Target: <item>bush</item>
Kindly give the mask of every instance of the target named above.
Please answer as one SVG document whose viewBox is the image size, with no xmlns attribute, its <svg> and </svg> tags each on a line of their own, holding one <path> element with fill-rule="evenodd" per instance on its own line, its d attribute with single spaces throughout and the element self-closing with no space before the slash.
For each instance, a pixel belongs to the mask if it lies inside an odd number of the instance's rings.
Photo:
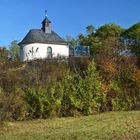
<svg viewBox="0 0 140 140">
<path fill-rule="evenodd" d="M 63 87 L 62 87 L 60 82 L 53 81 L 47 85 L 46 88 L 29 88 L 25 90 L 25 100 L 28 104 L 29 117 L 32 118 L 45 118 L 50 117 L 57 116 L 59 115 L 60 105 L 61 107 L 61 102 L 63 94 Z"/>
<path fill-rule="evenodd" d="M 24 94 L 22 90 L 18 88 L 16 88 L 15 91 L 14 95 L 13 93 L 4 93 L 2 97 L 1 106 L 1 119 L 4 120 L 24 120 L 26 118 L 27 112 L 27 107 L 25 101 L 23 99 Z"/>
<path fill-rule="evenodd" d="M 3 72 L 1 69 L 0 74 L 1 74 L 0 81 L 0 105 L 1 119 L 14 120 L 19 120 L 37 118 L 43 118 L 60 116 L 71 116 L 88 115 L 97 113 L 101 111 L 109 111 L 132 110 L 140 108 L 140 101 L 139 76 L 139 70 L 134 68 L 130 71 L 129 71 L 130 66 L 129 61 L 125 62 L 129 67 L 124 66 L 121 70 L 121 66 L 119 66 L 119 71 L 110 78 L 98 70 L 96 64 L 93 59 L 88 66 L 84 67 L 81 71 L 69 69 L 66 63 L 54 63 L 37 60 L 37 61 L 25 64 L 18 68 L 16 66 L 15 70 L 12 66 L 8 69 Z M 107 77 L 107 83 L 105 78 L 103 77 Z"/>
<path fill-rule="evenodd" d="M 62 80 L 58 81 L 52 76 L 51 78 L 52 80 L 48 82 L 44 88 L 40 87 L 34 88 L 35 87 L 29 88 L 28 87 L 25 91 L 25 99 L 28 104 L 29 116 L 32 118 L 43 118 L 55 116 L 75 116 L 77 113 L 78 115 L 82 114 L 86 115 L 93 114 L 93 111 L 100 111 L 101 104 L 103 103 L 104 99 L 104 95 L 102 92 L 101 84 L 99 75 L 96 69 L 96 66 L 94 61 L 92 61 L 88 68 L 87 75 L 83 78 L 79 75 L 81 74 L 75 73 L 75 74 L 68 71 L 67 72 Z"/>
<path fill-rule="evenodd" d="M 104 102 L 104 95 L 102 92 L 101 83 L 99 75 L 96 69 L 96 66 L 94 60 L 93 60 L 88 67 L 87 73 L 85 77 L 83 78 L 79 75 L 81 74 L 76 74 L 68 75 L 68 77 L 67 77 L 64 85 L 65 89 L 62 105 L 63 111 L 65 110 L 67 115 L 75 115 L 71 113 L 74 113 L 76 109 L 78 111 L 85 115 L 93 114 L 94 111 L 100 111 L 101 104 Z"/>
</svg>

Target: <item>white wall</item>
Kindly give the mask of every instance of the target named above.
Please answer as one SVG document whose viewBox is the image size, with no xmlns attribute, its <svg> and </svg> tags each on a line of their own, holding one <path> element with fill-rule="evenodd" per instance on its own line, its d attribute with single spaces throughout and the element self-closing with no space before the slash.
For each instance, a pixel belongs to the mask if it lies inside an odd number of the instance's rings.
<svg viewBox="0 0 140 140">
<path fill-rule="evenodd" d="M 66 45 L 61 45 L 49 44 L 33 43 L 34 44 L 30 44 L 22 46 L 22 48 L 20 52 L 20 57 L 21 61 L 27 61 L 35 59 L 42 59 L 47 58 L 47 48 L 50 47 L 52 48 L 52 52 L 53 56 L 51 57 L 57 57 L 58 55 L 62 56 L 69 57 L 69 47 Z"/>
</svg>

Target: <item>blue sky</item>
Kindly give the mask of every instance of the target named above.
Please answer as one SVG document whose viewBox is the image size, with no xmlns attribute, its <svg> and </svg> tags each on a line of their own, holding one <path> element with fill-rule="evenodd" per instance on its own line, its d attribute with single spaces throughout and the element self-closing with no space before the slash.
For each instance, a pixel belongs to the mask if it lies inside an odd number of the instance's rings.
<svg viewBox="0 0 140 140">
<path fill-rule="evenodd" d="M 14 40 L 21 41 L 30 29 L 41 28 L 41 22 L 43 19 L 45 14 L 44 13 L 45 9 L 47 9 L 49 18 L 52 22 L 53 30 L 57 32 L 61 36 L 64 38 L 68 35 L 75 37 L 81 33 L 86 33 L 85 27 L 92 24 L 97 28 L 102 25 L 108 23 L 115 23 L 120 25 L 125 28 L 129 27 L 135 23 L 140 22 L 140 0 L 1 0 L 0 3 L 0 46 L 7 46 Z"/>
</svg>

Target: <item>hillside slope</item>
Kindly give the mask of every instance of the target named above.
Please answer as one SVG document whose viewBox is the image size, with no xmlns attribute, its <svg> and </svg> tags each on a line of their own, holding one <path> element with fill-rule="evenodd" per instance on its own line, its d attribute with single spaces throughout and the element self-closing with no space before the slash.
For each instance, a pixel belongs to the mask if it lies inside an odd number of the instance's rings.
<svg viewBox="0 0 140 140">
<path fill-rule="evenodd" d="M 106 140 L 111 139 L 116 139 L 123 140 L 127 139 L 134 140 L 132 139 L 139 140 L 140 138 L 140 111 L 135 111 L 131 112 L 115 112 L 105 113 L 93 116 L 82 117 L 72 118 L 58 118 L 42 120 L 25 121 L 17 122 L 7 122 L 5 128 L 1 128 L 0 133 L 0 139 L 3 140 L 92 140 L 96 139 L 98 140 L 102 139 Z"/>
</svg>

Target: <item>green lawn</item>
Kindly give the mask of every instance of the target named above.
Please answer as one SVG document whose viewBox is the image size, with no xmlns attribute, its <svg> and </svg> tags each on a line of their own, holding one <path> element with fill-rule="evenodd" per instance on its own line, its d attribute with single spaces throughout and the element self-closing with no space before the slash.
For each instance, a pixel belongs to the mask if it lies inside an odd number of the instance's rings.
<svg viewBox="0 0 140 140">
<path fill-rule="evenodd" d="M 130 112 L 113 112 L 105 113 L 97 115 L 84 117 L 78 117 L 74 118 L 70 117 L 68 118 L 58 118 L 42 120 L 25 121 L 15 122 L 8 122 L 4 128 L 0 128 L 0 140 L 107 140 L 111 139 L 126 140 L 140 140 L 140 111 L 134 111 Z"/>
</svg>

